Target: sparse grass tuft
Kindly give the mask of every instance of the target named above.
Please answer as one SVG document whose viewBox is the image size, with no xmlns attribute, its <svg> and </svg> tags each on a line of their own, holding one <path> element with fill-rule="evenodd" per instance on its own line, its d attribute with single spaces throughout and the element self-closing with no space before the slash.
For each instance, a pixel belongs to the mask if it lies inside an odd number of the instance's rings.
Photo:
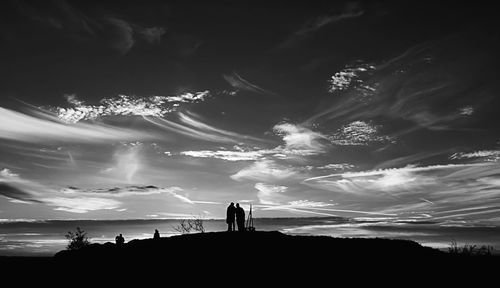
<svg viewBox="0 0 500 288">
<path fill-rule="evenodd" d="M 456 255 L 473 256 L 491 256 L 493 251 L 494 250 L 492 246 L 484 245 L 480 247 L 477 247 L 477 245 L 465 244 L 463 246 L 459 246 L 456 241 L 456 240 L 453 239 L 450 244 L 448 248 L 448 253 Z"/>
</svg>

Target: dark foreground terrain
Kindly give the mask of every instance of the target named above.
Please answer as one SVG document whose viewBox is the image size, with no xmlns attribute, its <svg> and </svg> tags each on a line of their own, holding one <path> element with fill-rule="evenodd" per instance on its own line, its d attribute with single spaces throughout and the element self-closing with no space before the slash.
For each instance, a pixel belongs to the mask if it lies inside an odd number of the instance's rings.
<svg viewBox="0 0 500 288">
<path fill-rule="evenodd" d="M 499 258 L 494 256 L 469 256 L 453 255 L 406 240 L 348 238 L 335 238 L 323 236 L 293 236 L 275 232 L 252 232 L 242 233 L 215 232 L 213 233 L 192 234 L 156 239 L 132 240 L 120 247 L 112 243 L 92 244 L 79 250 L 58 252 L 54 257 L 40 258 L 0 258 L 0 262 L 3 267 L 13 271 L 30 271 L 55 277 L 67 276 L 79 278 L 83 275 L 104 275 L 123 280 L 129 277 L 141 275 L 169 281 L 174 278 L 179 278 L 185 281 L 194 281 L 207 278 L 214 279 L 229 277 L 235 278 L 262 277 L 281 278 L 290 281 L 291 277 L 311 277 L 315 279 L 359 275 L 357 281 L 367 281 L 367 275 L 396 275 L 411 275 L 417 279 L 421 277 L 448 277 L 449 270 L 457 275 L 449 277 L 456 280 L 463 276 L 460 271 L 467 273 L 486 273 L 499 267 Z"/>
</svg>

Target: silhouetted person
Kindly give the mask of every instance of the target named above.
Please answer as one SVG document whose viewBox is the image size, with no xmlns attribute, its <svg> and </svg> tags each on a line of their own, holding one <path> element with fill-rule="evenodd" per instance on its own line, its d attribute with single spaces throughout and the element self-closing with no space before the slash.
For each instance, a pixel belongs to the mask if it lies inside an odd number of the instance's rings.
<svg viewBox="0 0 500 288">
<path fill-rule="evenodd" d="M 236 221 L 238 229 L 238 231 L 242 232 L 245 231 L 245 212 L 243 208 L 241 207 L 240 206 L 238 202 L 236 205 Z"/>
<path fill-rule="evenodd" d="M 227 215 L 226 222 L 228 225 L 228 230 L 226 231 L 234 231 L 235 229 L 235 217 L 236 209 L 233 202 L 231 202 L 227 209 Z"/>
<path fill-rule="evenodd" d="M 154 237 L 152 238 L 156 239 L 160 239 L 160 234 L 158 230 L 156 229 L 155 228 Z"/>
<path fill-rule="evenodd" d="M 121 246 L 123 245 L 125 241 L 123 236 L 122 235 L 122 234 L 119 235 L 115 237 L 116 244 L 117 246 Z"/>
</svg>

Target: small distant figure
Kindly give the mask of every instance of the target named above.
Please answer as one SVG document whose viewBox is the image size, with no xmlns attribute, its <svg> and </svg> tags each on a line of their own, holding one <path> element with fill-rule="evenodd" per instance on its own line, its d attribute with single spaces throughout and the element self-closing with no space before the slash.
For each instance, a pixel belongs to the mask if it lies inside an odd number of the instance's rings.
<svg viewBox="0 0 500 288">
<path fill-rule="evenodd" d="M 227 215 L 226 222 L 228 225 L 228 230 L 226 231 L 230 232 L 235 230 L 235 219 L 236 209 L 233 202 L 231 202 L 227 209 Z"/>
<path fill-rule="evenodd" d="M 156 228 L 155 230 L 153 239 L 160 239 L 160 234 L 158 230 Z"/>
<path fill-rule="evenodd" d="M 236 221 L 239 233 L 240 232 L 244 232 L 245 230 L 245 212 L 243 208 L 241 207 L 240 206 L 238 202 L 236 205 Z"/>
<path fill-rule="evenodd" d="M 122 246 L 124 244 L 125 240 L 123 236 L 122 235 L 121 233 L 120 235 L 119 235 L 115 237 L 115 241 L 117 246 Z"/>
</svg>

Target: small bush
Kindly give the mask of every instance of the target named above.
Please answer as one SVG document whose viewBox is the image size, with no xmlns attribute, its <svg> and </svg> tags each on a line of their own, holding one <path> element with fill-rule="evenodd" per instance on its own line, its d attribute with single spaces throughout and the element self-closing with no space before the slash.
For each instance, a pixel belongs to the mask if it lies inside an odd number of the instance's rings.
<svg viewBox="0 0 500 288">
<path fill-rule="evenodd" d="M 65 237 L 69 242 L 67 246 L 67 250 L 76 250 L 81 249 L 81 248 L 90 244 L 90 241 L 88 237 L 87 238 L 87 233 L 79 227 L 76 227 L 76 232 L 68 231 L 68 232 L 65 236 Z"/>
</svg>

